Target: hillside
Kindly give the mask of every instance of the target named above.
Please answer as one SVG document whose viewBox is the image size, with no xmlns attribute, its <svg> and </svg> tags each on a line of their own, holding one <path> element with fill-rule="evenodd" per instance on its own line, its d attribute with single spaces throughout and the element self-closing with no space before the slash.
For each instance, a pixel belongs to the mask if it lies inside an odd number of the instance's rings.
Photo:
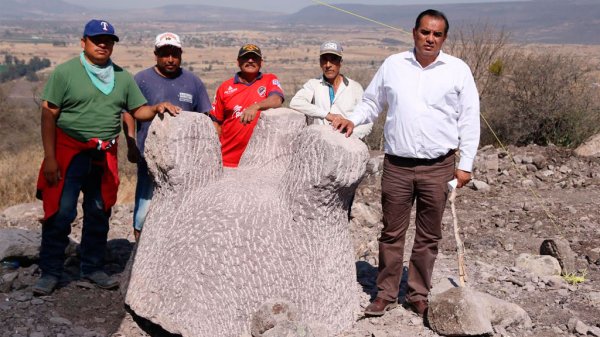
<svg viewBox="0 0 600 337">
<path fill-rule="evenodd" d="M 600 1 L 584 0 L 565 1 L 553 0 L 535 0 L 527 1 L 458 4 L 386 6 L 341 4 L 336 6 L 348 11 L 410 31 L 414 25 L 414 21 L 419 12 L 430 7 L 443 11 L 448 16 L 451 29 L 462 25 L 483 22 L 490 23 L 504 28 L 511 33 L 514 39 L 521 42 L 584 44 L 600 44 L 600 36 L 598 28 L 600 24 Z M 317 25 L 321 26 L 342 25 L 374 25 L 367 21 L 330 8 L 314 5 L 305 8 L 296 13 L 283 18 L 280 22 L 292 25 Z M 585 22 L 587 27 L 596 27 L 591 29 L 581 29 L 580 22 Z"/>
<path fill-rule="evenodd" d="M 334 5 L 345 10 L 410 31 L 414 24 L 414 19 L 420 11 L 431 7 L 444 11 L 450 19 L 451 27 L 457 27 L 467 24 L 484 22 L 506 28 L 518 42 L 537 43 L 587 44 L 600 44 L 600 35 L 597 27 L 600 27 L 600 1 L 592 0 L 575 0 L 571 1 L 549 0 L 533 0 L 507 2 L 421 5 L 392 5 L 338 4 Z M 190 5 L 168 5 L 156 8 L 142 8 L 127 10 L 92 9 L 70 4 L 60 0 L 0 0 L 3 9 L 0 13 L 0 19 L 11 25 L 37 25 L 41 21 L 62 21 L 54 25 L 61 31 L 66 22 L 83 21 L 90 17 L 103 17 L 116 22 L 141 23 L 145 28 L 150 23 L 163 25 L 169 23 L 197 23 L 210 30 L 227 29 L 252 29 L 268 30 L 295 29 L 299 27 L 364 26 L 373 26 L 374 23 L 319 5 L 312 5 L 290 15 L 263 10 L 250 11 L 220 6 Z M 581 29 L 581 22 L 585 22 L 586 29 Z"/>
</svg>

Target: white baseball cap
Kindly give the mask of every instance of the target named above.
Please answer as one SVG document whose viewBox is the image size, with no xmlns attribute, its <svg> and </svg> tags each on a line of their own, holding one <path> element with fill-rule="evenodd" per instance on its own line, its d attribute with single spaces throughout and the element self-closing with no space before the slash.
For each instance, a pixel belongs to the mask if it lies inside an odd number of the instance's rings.
<svg viewBox="0 0 600 337">
<path fill-rule="evenodd" d="M 165 32 L 160 34 L 159 33 L 156 37 L 155 42 L 155 48 L 159 48 L 168 45 L 176 47 L 181 49 L 182 47 L 181 41 L 178 35 L 170 32 Z"/>
</svg>

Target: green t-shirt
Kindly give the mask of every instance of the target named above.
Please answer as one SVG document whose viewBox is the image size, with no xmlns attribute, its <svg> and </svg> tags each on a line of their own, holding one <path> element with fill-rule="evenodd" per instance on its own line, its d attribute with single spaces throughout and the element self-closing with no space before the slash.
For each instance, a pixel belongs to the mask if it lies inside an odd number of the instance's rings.
<svg viewBox="0 0 600 337">
<path fill-rule="evenodd" d="M 92 138 L 97 138 L 101 140 L 108 140 L 113 139 L 121 132 L 121 111 L 126 110 L 131 110 L 146 104 L 146 100 L 131 75 L 125 70 L 114 64 L 115 86 L 111 93 L 107 96 L 94 86 L 80 61 L 78 56 L 58 66 L 52 74 L 45 86 L 42 99 L 58 106 L 61 110 L 57 122 L 57 126 L 70 136 L 84 142 Z"/>
</svg>

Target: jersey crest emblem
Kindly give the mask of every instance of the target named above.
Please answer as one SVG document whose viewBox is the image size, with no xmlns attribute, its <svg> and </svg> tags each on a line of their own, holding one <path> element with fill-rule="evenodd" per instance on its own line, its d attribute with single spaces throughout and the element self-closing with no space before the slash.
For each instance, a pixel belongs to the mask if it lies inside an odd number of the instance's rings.
<svg viewBox="0 0 600 337">
<path fill-rule="evenodd" d="M 265 97 L 266 93 L 266 87 L 264 86 L 260 86 L 257 91 L 257 92 L 261 97 Z"/>
</svg>

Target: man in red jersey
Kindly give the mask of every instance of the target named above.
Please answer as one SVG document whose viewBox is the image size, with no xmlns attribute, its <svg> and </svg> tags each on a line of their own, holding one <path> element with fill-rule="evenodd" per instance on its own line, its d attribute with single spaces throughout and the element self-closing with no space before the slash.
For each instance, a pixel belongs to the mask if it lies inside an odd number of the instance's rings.
<svg viewBox="0 0 600 337">
<path fill-rule="evenodd" d="M 237 167 L 244 151 L 251 137 L 262 110 L 281 107 L 284 99 L 284 94 L 278 79 L 274 74 L 261 73 L 262 55 L 260 48 L 253 44 L 246 44 L 239 49 L 237 61 L 240 71 L 232 78 L 222 83 L 217 90 L 210 114 L 221 141 L 223 166 L 228 167 Z"/>
</svg>

